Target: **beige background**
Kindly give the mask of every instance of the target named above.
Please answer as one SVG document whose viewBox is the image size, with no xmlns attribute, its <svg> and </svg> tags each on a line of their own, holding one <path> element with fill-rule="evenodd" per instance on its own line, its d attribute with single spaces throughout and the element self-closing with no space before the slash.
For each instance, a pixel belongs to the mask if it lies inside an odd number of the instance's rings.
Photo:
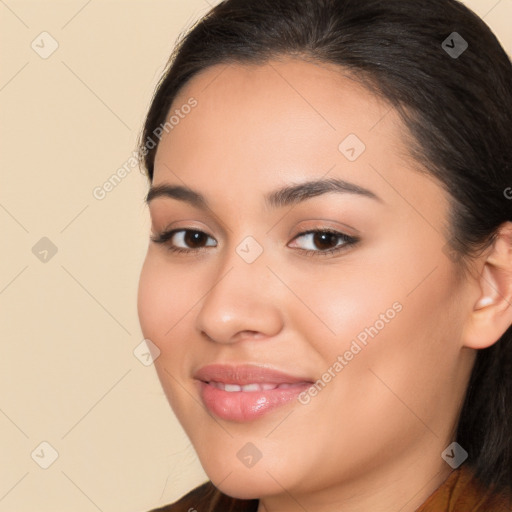
<svg viewBox="0 0 512 512">
<path fill-rule="evenodd" d="M 214 5 L 203 0 L 121 1 L 94 0 L 40 1 L 0 0 L 0 52 L 1 160 L 0 219 L 3 254 L 0 275 L 0 512 L 118 511 L 139 512 L 173 501 L 206 478 L 191 446 L 169 408 L 152 366 L 145 366 L 133 353 L 142 340 L 136 309 L 137 283 L 149 236 L 149 216 L 143 202 L 147 181 L 136 167 L 100 201 L 92 193 L 130 159 L 155 86 L 179 33 Z M 473 0 L 465 2 L 489 23 L 511 55 L 512 51 L 512 0 Z M 52 37 L 59 46 L 47 59 L 39 55 L 52 48 Z M 47 469 L 39 467 L 52 461 L 52 448 L 40 443 L 47 442 L 59 455 Z M 58 251 L 46 254 L 47 237 Z"/>
</svg>

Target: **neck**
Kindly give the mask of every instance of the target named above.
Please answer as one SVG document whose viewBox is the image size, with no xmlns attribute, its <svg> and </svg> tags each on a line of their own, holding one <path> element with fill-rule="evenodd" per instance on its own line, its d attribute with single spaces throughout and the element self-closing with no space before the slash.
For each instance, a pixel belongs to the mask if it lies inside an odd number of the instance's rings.
<svg viewBox="0 0 512 512">
<path fill-rule="evenodd" d="M 415 512 L 427 499 L 448 477 L 453 470 L 444 461 L 436 451 L 430 450 L 435 455 L 426 462 L 424 453 L 416 458 L 409 457 L 399 463 L 395 461 L 389 466 L 371 471 L 359 478 L 346 481 L 313 492 L 303 493 L 294 489 L 284 490 L 282 494 L 263 497 L 259 500 L 258 512 L 331 512 L 337 510 L 344 512 L 406 512 Z"/>
</svg>

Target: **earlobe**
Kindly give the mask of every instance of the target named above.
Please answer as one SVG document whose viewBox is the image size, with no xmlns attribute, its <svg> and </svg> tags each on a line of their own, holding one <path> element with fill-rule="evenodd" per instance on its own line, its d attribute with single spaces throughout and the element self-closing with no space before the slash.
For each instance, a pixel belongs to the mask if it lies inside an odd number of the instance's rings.
<svg viewBox="0 0 512 512">
<path fill-rule="evenodd" d="M 484 261 L 478 281 L 480 293 L 465 327 L 463 338 L 463 345 L 470 348 L 479 349 L 487 348 L 497 342 L 512 323 L 512 222 L 507 222 L 499 228 L 493 244 Z"/>
<path fill-rule="evenodd" d="M 489 296 L 485 296 L 479 300 L 475 306 L 475 310 L 479 310 L 491 305 L 495 302 L 493 298 Z"/>
<path fill-rule="evenodd" d="M 492 256 L 491 254 L 486 260 L 482 271 L 480 275 L 479 284 L 481 290 L 481 294 L 474 307 L 474 311 L 482 310 L 489 307 L 496 307 L 499 303 L 503 307 L 507 303 L 503 304 L 503 286 L 507 284 L 505 282 L 500 283 L 501 275 L 500 277 L 496 266 L 496 262 L 491 262 Z M 494 247 L 493 252 L 496 250 Z"/>
</svg>

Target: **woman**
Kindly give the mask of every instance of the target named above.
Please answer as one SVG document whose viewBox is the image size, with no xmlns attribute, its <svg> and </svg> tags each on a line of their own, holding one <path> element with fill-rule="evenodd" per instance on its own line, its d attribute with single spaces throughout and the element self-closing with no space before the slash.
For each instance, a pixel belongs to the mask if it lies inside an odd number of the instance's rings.
<svg viewBox="0 0 512 512">
<path fill-rule="evenodd" d="M 140 279 L 138 306 L 142 332 L 160 352 L 154 363 L 167 398 L 196 450 L 209 481 L 163 511 L 416 511 L 500 511 L 511 510 L 512 432 L 512 188 L 512 64 L 493 34 L 477 16 L 455 0 L 226 0 L 211 10 L 180 42 L 158 86 L 141 135 L 140 152 L 151 186 L 147 197 L 152 223 L 151 239 Z"/>
</svg>

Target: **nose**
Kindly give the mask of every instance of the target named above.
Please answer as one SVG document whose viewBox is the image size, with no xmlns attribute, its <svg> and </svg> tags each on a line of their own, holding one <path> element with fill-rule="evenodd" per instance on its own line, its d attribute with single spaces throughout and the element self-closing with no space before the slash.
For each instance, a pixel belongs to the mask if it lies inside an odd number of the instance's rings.
<svg viewBox="0 0 512 512">
<path fill-rule="evenodd" d="M 279 295 L 282 285 L 267 266 L 263 255 L 254 262 L 249 264 L 242 260 L 233 250 L 232 255 L 225 261 L 220 270 L 213 276 L 196 317 L 196 327 L 201 333 L 214 342 L 226 344 L 234 343 L 243 339 L 262 339 L 277 335 L 283 326 Z"/>
</svg>

